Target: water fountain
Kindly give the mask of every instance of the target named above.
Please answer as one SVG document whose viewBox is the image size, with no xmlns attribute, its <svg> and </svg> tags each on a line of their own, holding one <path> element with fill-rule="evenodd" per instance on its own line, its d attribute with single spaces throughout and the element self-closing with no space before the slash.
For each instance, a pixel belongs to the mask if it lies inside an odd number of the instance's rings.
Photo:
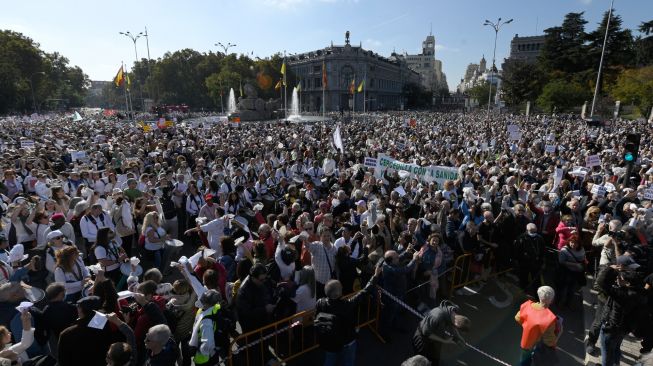
<svg viewBox="0 0 653 366">
<path fill-rule="evenodd" d="M 227 113 L 229 114 L 234 113 L 237 109 L 234 91 L 232 87 L 229 92 L 228 103 Z"/>
<path fill-rule="evenodd" d="M 293 88 L 291 103 L 290 110 L 290 114 L 288 118 L 288 120 L 294 121 L 298 121 L 301 120 L 301 116 L 299 112 L 299 103 L 298 92 L 296 87 Z"/>
</svg>

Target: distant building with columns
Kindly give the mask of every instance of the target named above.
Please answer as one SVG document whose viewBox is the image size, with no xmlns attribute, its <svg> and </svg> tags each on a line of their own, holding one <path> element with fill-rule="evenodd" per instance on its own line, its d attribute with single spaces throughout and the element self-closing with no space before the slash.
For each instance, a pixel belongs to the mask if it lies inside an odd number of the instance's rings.
<svg viewBox="0 0 653 366">
<path fill-rule="evenodd" d="M 365 78 L 365 110 L 400 109 L 404 103 L 402 90 L 405 84 L 412 83 L 420 84 L 420 75 L 410 69 L 406 63 L 395 55 L 386 58 L 372 51 L 363 49 L 362 43 L 358 46 L 351 46 L 347 31 L 344 45 L 332 45 L 324 48 L 287 57 L 287 66 L 298 79 L 294 81 L 288 80 L 288 87 L 301 83 L 301 111 L 318 112 L 322 110 L 322 103 L 325 102 L 326 111 L 363 110 L 363 93 L 356 92 L 360 84 Z M 326 68 L 327 85 L 323 100 L 322 77 L 323 63 Z M 349 88 L 354 79 L 355 91 L 351 96 Z"/>
</svg>

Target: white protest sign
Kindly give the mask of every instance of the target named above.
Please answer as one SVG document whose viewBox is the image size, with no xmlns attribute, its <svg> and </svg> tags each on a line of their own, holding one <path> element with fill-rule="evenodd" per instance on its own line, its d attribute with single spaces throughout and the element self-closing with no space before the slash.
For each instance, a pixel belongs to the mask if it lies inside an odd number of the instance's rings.
<svg viewBox="0 0 653 366">
<path fill-rule="evenodd" d="M 563 177 L 564 173 L 563 169 L 561 168 L 556 168 L 555 171 L 554 179 L 554 183 L 553 190 L 556 190 L 560 183 Z"/>
<path fill-rule="evenodd" d="M 555 153 L 556 149 L 556 146 L 554 145 L 546 145 L 545 148 L 545 152 L 550 153 Z"/>
<path fill-rule="evenodd" d="M 520 132 L 520 130 L 518 125 L 510 124 L 511 125 L 507 125 L 507 132 L 510 134 L 517 132 Z"/>
<path fill-rule="evenodd" d="M 307 123 L 304 127 L 305 131 L 308 132 L 312 132 L 312 126 L 308 124 Z"/>
<path fill-rule="evenodd" d="M 488 144 L 487 142 L 483 142 L 482 144 L 481 142 L 481 150 L 484 151 L 488 151 L 489 149 Z"/>
<path fill-rule="evenodd" d="M 375 158 L 369 157 L 365 157 L 364 162 L 364 166 L 372 168 L 375 168 L 377 165 L 377 159 Z"/>
<path fill-rule="evenodd" d="M 402 197 L 406 195 L 406 192 L 403 186 L 398 186 L 393 190 L 396 192 Z"/>
<path fill-rule="evenodd" d="M 73 161 L 82 160 L 86 157 L 86 151 L 72 151 L 71 154 L 71 158 Z"/>
<path fill-rule="evenodd" d="M 599 156 L 600 155 L 590 155 L 586 157 L 586 166 L 591 168 L 592 167 L 601 165 L 601 160 Z"/>
<path fill-rule="evenodd" d="M 644 190 L 643 195 L 644 199 L 649 200 L 653 200 L 653 189 L 649 189 L 651 188 Z"/>
<path fill-rule="evenodd" d="M 409 177 L 425 183 L 435 182 L 440 186 L 442 186 L 446 180 L 455 180 L 459 178 L 458 169 L 454 167 L 436 166 L 422 166 L 415 164 L 402 162 L 384 154 L 379 154 L 377 158 L 377 163 L 374 174 L 377 179 L 382 179 L 384 170 L 398 171 L 401 177 Z"/>
<path fill-rule="evenodd" d="M 20 144 L 21 148 L 30 149 L 34 148 L 34 141 L 32 140 L 21 140 Z"/>
<path fill-rule="evenodd" d="M 601 185 L 595 184 L 592 186 L 591 193 L 596 195 L 599 197 L 603 197 L 606 195 L 607 191 L 606 187 L 605 187 Z"/>
<path fill-rule="evenodd" d="M 510 133 L 510 140 L 517 141 L 519 141 L 520 140 L 522 136 L 521 132 L 517 131 Z"/>
<path fill-rule="evenodd" d="M 106 315 L 102 313 L 95 311 L 95 315 L 94 316 L 88 324 L 88 327 L 97 329 L 101 329 L 100 330 L 104 328 L 106 324 L 108 319 Z"/>
</svg>

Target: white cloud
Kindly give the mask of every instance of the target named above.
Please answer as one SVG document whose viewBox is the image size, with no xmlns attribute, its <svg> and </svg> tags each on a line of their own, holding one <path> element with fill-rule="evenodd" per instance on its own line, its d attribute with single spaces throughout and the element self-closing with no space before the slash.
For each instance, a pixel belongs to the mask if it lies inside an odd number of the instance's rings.
<svg viewBox="0 0 653 366">
<path fill-rule="evenodd" d="M 579 0 L 582 4 L 586 5 L 590 5 L 591 4 L 593 0 Z"/>
<path fill-rule="evenodd" d="M 440 44 L 436 44 L 434 47 L 435 51 L 454 52 L 460 52 L 460 49 L 458 48 L 453 48 Z"/>
</svg>

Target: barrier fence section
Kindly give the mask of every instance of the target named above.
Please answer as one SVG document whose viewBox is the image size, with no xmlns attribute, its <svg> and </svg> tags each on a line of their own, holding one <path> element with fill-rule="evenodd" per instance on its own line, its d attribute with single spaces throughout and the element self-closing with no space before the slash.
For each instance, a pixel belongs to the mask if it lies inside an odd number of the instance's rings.
<svg viewBox="0 0 653 366">
<path fill-rule="evenodd" d="M 456 290 L 466 286 L 486 280 L 489 277 L 501 275 L 511 271 L 513 268 L 509 268 L 497 271 L 496 258 L 493 252 L 489 252 L 489 260 L 476 261 L 473 253 L 468 253 L 458 256 L 454 262 L 449 297 L 452 297 Z"/>
<path fill-rule="evenodd" d="M 261 328 L 238 335 L 231 341 L 227 356 L 226 364 L 230 366 L 237 366 L 265 365 L 270 358 L 274 357 L 281 362 L 289 361 L 318 348 L 319 344 L 316 333 L 313 327 L 313 321 L 315 314 L 315 309 L 298 313 L 270 324 Z M 378 332 L 379 320 L 381 309 L 380 294 L 375 294 L 369 296 L 361 302 L 357 309 L 356 325 L 358 329 L 366 326 L 384 343 L 383 339 Z M 349 298 L 357 293 L 353 293 L 344 297 Z M 268 348 L 273 348 L 273 353 L 269 353 Z"/>
</svg>

